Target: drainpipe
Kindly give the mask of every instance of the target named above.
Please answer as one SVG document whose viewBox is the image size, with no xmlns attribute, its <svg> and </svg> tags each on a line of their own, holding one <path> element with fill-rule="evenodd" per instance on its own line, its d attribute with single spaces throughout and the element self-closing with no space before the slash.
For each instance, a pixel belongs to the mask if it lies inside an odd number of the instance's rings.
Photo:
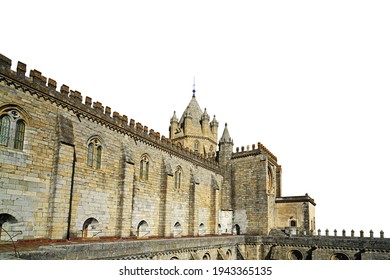
<svg viewBox="0 0 390 280">
<path fill-rule="evenodd" d="M 75 145 L 71 145 L 64 143 L 62 143 L 73 147 L 73 156 L 72 167 L 71 182 L 70 191 L 69 206 L 68 219 L 67 230 L 67 234 L 66 239 L 69 240 L 70 240 L 70 232 L 72 213 L 73 194 L 74 184 L 75 171 L 76 159 L 76 152 Z"/>
</svg>

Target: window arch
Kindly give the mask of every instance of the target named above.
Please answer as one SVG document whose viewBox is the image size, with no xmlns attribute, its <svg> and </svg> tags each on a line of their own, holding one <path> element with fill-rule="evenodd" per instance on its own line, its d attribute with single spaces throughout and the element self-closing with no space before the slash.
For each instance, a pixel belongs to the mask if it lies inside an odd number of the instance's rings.
<svg viewBox="0 0 390 280">
<path fill-rule="evenodd" d="M 7 111 L 0 112 L 0 145 L 4 146 L 11 147 L 18 150 L 23 150 L 24 144 L 24 140 L 26 123 L 25 119 L 18 110 L 14 109 L 15 108 L 11 108 Z"/>
<path fill-rule="evenodd" d="M 273 173 L 271 168 L 269 167 L 268 166 L 267 175 L 267 188 L 268 192 L 272 192 L 273 188 Z"/>
<path fill-rule="evenodd" d="M 175 189 L 179 189 L 181 188 L 182 174 L 182 170 L 180 166 L 178 166 L 175 172 L 175 177 L 174 175 L 175 183 Z"/>
<path fill-rule="evenodd" d="M 199 151 L 199 141 L 195 141 L 194 145 L 194 149 L 195 153 L 198 153 Z"/>
<path fill-rule="evenodd" d="M 141 159 L 140 166 L 140 179 L 143 180 L 148 180 L 149 174 L 149 157 L 148 159 L 147 155 L 143 155 Z"/>
<path fill-rule="evenodd" d="M 103 150 L 101 141 L 96 137 L 94 137 L 88 141 L 87 161 L 87 165 L 93 168 L 99 169 L 101 168 L 102 156 L 102 150 Z"/>
<path fill-rule="evenodd" d="M 4 115 L 0 116 L 0 145 L 4 145 L 7 146 L 8 144 L 9 137 L 10 123 L 10 117 L 7 115 Z"/>
</svg>

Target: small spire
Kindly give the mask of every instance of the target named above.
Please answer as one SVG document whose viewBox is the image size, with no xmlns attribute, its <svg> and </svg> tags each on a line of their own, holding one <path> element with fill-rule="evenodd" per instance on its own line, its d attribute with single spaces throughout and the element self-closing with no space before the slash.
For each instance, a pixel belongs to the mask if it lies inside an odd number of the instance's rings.
<svg viewBox="0 0 390 280">
<path fill-rule="evenodd" d="M 193 91 L 193 97 L 195 97 L 196 90 L 195 89 L 195 77 L 194 75 L 193 82 L 193 88 L 192 93 Z"/>
<path fill-rule="evenodd" d="M 174 111 L 174 113 L 171 119 L 171 122 L 177 122 L 178 120 L 176 115 L 176 111 Z"/>
</svg>

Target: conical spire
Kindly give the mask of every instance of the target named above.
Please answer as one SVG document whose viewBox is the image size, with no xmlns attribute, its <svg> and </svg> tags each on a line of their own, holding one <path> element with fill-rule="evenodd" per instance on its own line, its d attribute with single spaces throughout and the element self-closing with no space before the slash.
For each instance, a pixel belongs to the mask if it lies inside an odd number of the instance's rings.
<svg viewBox="0 0 390 280">
<path fill-rule="evenodd" d="M 221 138 L 220 141 L 222 143 L 229 143 L 233 144 L 233 142 L 232 138 L 231 138 L 227 127 L 227 123 L 225 123 L 225 127 Z"/>
<path fill-rule="evenodd" d="M 171 119 L 171 123 L 174 122 L 178 122 L 177 116 L 176 115 L 176 111 L 174 111 L 174 113 Z"/>
</svg>

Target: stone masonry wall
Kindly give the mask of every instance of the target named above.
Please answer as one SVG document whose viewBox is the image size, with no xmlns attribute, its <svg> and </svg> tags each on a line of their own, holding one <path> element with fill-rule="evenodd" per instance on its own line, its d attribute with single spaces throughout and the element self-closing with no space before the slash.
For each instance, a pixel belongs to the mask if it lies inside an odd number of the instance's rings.
<svg viewBox="0 0 390 280">
<path fill-rule="evenodd" d="M 0 111 L 11 106 L 20 112 L 26 122 L 26 127 L 23 151 L 17 150 L 10 147 L 0 146 L 0 197 L 1 201 L 0 214 L 9 214 L 18 221 L 11 226 L 13 231 L 19 230 L 23 232 L 14 239 L 50 238 L 55 239 L 83 237 L 84 223 L 88 220 L 94 220 L 94 225 L 90 230 L 93 236 L 112 236 L 125 237 L 139 235 L 139 226 L 143 224 L 141 237 L 160 236 L 172 236 L 175 224 L 179 223 L 177 231 L 183 235 L 217 234 L 219 221 L 218 221 L 221 202 L 220 188 L 222 181 L 218 166 L 210 159 L 206 159 L 174 145 L 165 138 L 134 121 L 127 122 L 127 116 L 120 116 L 116 111 L 111 117 L 111 109 L 91 100 L 88 96 L 81 104 L 81 94 L 75 91 L 69 91 L 68 86 L 61 86 L 61 92 L 55 91 L 56 82 L 50 79 L 47 86 L 45 78 L 37 70 L 32 71 L 29 78 L 25 77 L 18 63 L 18 73 L 10 71 L 7 59 L 1 56 L 0 64 Z M 92 140 L 97 140 L 102 149 L 100 166 L 88 164 L 88 145 Z M 141 161 L 145 156 L 149 162 L 148 178 L 141 178 Z M 180 186 L 175 185 L 175 172 L 179 168 L 181 172 Z"/>
</svg>

